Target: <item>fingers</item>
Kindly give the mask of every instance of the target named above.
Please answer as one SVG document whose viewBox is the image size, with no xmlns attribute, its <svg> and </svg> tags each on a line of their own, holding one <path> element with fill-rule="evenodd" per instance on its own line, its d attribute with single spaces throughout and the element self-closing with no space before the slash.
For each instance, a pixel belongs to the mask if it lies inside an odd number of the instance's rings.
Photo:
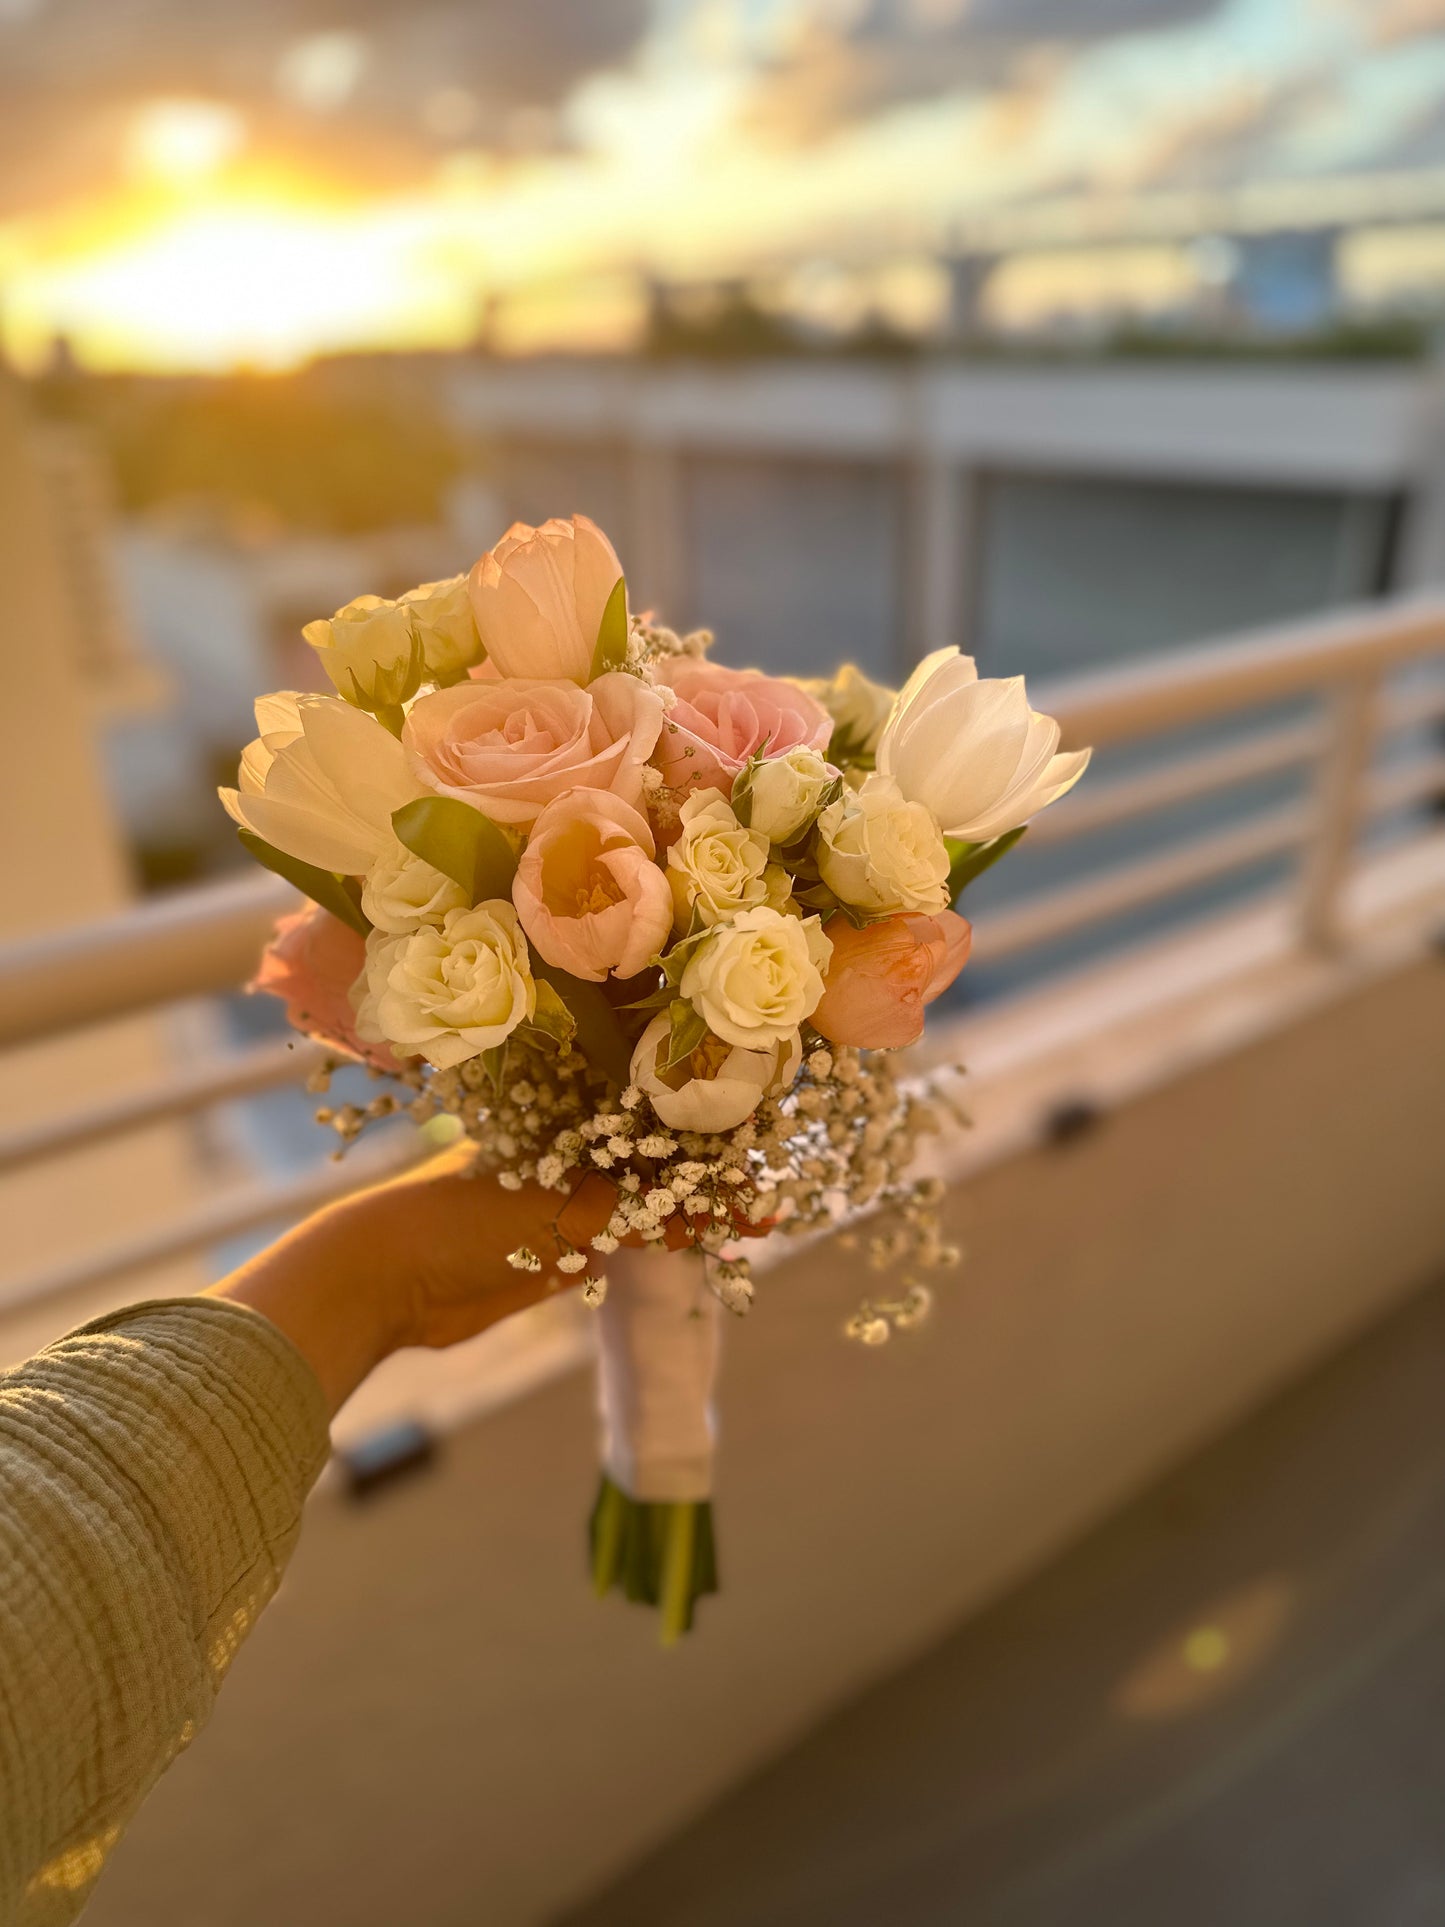
<svg viewBox="0 0 1445 1927">
<path fill-rule="evenodd" d="M 618 1195 L 616 1186 L 601 1174 L 594 1172 L 588 1174 L 573 1192 L 555 1219 L 558 1233 L 573 1248 L 590 1253 L 590 1239 L 605 1229 L 613 1214 Z"/>
</svg>

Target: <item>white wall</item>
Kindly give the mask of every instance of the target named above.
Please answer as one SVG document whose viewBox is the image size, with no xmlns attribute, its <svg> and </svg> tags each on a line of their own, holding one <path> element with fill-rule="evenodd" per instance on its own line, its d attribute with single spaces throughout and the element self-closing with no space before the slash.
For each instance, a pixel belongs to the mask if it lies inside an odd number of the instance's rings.
<svg viewBox="0 0 1445 1927">
<path fill-rule="evenodd" d="M 87 1917 L 90 1927 L 253 1927 L 261 1921 L 324 1927 L 494 1927 L 537 1922 L 587 1892 L 866 1681 L 893 1667 L 1232 1418 L 1444 1265 L 1445 981 L 1434 958 L 1129 1105 L 1071 1147 L 1007 1158 L 959 1189 L 949 1212 L 972 1257 L 921 1334 L 869 1353 L 838 1338 L 859 1281 L 823 1246 L 769 1276 L 748 1325 L 730 1329 L 723 1407 L 726 1446 L 718 1511 L 726 1589 L 684 1649 L 660 1653 L 645 1614 L 587 1594 L 580 1542 L 593 1479 L 590 1387 L 571 1375 L 454 1437 L 438 1469 L 360 1509 L 319 1494 L 292 1575 L 231 1677 L 213 1726 L 173 1771 L 123 1845 Z"/>
</svg>

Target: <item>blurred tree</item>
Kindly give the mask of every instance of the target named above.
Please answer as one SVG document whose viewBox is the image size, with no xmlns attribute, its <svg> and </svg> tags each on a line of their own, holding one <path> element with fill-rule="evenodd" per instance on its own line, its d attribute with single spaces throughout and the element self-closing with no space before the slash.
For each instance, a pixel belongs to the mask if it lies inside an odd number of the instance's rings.
<svg viewBox="0 0 1445 1927">
<path fill-rule="evenodd" d="M 270 517 L 286 527 L 342 534 L 401 524 L 427 524 L 443 518 L 446 492 L 462 465 L 462 447 L 445 423 L 439 398 L 424 381 L 394 382 L 375 369 L 375 379 L 338 381 L 324 364 L 291 376 L 234 376 L 209 380 L 149 380 L 139 377 L 53 378 L 39 382 L 41 404 L 52 412 L 85 418 L 99 431 L 111 456 L 120 502 L 134 512 L 177 500 L 213 501 L 224 508 Z"/>
</svg>

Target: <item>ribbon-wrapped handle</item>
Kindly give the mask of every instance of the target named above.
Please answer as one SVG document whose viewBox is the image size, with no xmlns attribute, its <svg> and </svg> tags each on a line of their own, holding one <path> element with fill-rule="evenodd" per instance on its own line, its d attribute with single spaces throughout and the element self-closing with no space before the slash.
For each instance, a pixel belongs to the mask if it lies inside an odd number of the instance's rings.
<svg viewBox="0 0 1445 1927">
<path fill-rule="evenodd" d="M 718 1589 L 710 1497 L 716 1429 L 714 1398 L 721 1312 L 695 1253 L 621 1252 L 611 1267 L 608 1294 L 599 1310 L 599 1389 L 603 1475 L 589 1527 L 593 1584 L 599 1596 L 618 1586 L 628 1598 L 660 1608 L 664 1644 L 691 1628 L 695 1600 Z"/>
</svg>

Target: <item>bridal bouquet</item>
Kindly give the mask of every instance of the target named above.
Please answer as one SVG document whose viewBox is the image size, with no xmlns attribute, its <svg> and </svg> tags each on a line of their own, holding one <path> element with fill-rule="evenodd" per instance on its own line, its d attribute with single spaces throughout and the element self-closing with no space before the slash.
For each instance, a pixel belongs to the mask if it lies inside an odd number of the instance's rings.
<svg viewBox="0 0 1445 1927">
<path fill-rule="evenodd" d="M 933 1212 L 938 1186 L 907 1179 L 919 1135 L 939 1123 L 931 1101 L 896 1085 L 888 1053 L 919 1038 L 926 1008 L 954 980 L 969 955 L 971 927 L 954 907 L 966 886 L 1019 839 L 1029 818 L 1079 780 L 1089 752 L 1059 753 L 1059 725 L 1029 708 L 1021 679 L 986 680 L 953 648 L 927 657 L 895 696 L 847 665 L 827 682 L 807 682 L 714 664 L 707 632 L 681 636 L 630 610 L 620 561 L 602 531 L 581 517 L 513 528 L 469 573 L 387 601 L 366 595 L 303 631 L 337 693 L 265 696 L 235 789 L 220 793 L 251 855 L 298 886 L 312 904 L 280 924 L 256 983 L 285 997 L 295 1026 L 397 1084 L 370 1104 L 324 1113 L 348 1141 L 371 1116 L 453 1114 L 504 1187 L 535 1184 L 566 1198 L 594 1172 L 616 1187 L 611 1222 L 582 1249 L 562 1248 L 556 1271 L 598 1308 L 604 1470 L 590 1535 L 595 1584 L 661 1606 L 666 1637 L 688 1627 L 696 1598 L 716 1586 L 710 1503 L 718 1307 L 742 1314 L 753 1297 L 746 1238 L 829 1228 L 860 1207 L 893 1212 L 871 1255 L 904 1282 L 852 1318 L 851 1334 L 873 1344 L 922 1315 L 928 1292 L 909 1272 L 951 1260 Z M 509 1262 L 536 1272 L 542 1257 L 520 1247 Z"/>
</svg>

